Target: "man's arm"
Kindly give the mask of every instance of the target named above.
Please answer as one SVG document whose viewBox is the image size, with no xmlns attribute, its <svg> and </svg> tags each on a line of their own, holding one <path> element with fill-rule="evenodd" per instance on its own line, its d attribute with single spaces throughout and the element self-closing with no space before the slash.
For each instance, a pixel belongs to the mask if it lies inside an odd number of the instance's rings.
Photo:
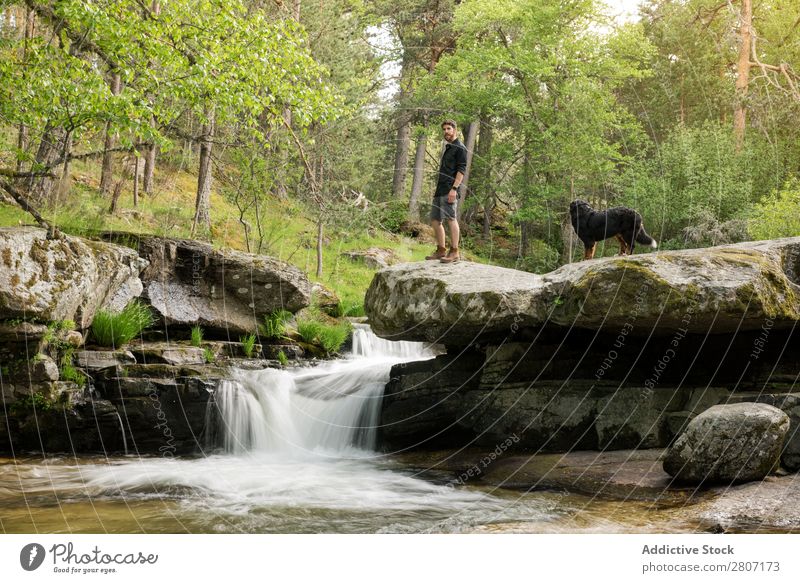
<svg viewBox="0 0 800 583">
<path fill-rule="evenodd" d="M 458 171 L 455 177 L 454 182 L 448 194 L 448 203 L 452 203 L 456 201 L 458 194 L 457 190 L 456 190 L 463 180 L 464 172 Z"/>
</svg>

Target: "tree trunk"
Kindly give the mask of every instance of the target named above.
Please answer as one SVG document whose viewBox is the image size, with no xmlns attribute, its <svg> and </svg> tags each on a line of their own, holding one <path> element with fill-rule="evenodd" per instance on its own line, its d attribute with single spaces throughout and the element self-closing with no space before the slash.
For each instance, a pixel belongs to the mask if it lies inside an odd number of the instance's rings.
<svg viewBox="0 0 800 583">
<path fill-rule="evenodd" d="M 461 221 L 463 214 L 463 206 L 469 186 L 469 181 L 471 173 L 474 150 L 480 123 L 479 119 L 469 123 L 467 131 L 465 146 L 467 150 L 467 161 L 466 170 L 461 185 L 459 196 L 459 202 L 457 210 L 459 221 Z"/>
<path fill-rule="evenodd" d="M 412 63 L 408 52 L 404 50 L 401 65 L 399 85 L 400 89 L 397 99 L 397 109 L 395 155 L 392 193 L 394 200 L 403 200 L 405 193 L 405 184 L 408 171 L 409 153 L 411 133 L 411 117 L 406 106 L 409 90 Z"/>
<path fill-rule="evenodd" d="M 741 0 L 740 33 L 740 42 L 737 69 L 737 77 L 735 87 L 736 91 L 734 109 L 734 129 L 735 151 L 740 152 L 743 145 L 746 125 L 747 97 L 749 81 L 752 26 L 752 7 L 751 0 Z"/>
<path fill-rule="evenodd" d="M 212 162 L 211 158 L 215 125 L 215 112 L 214 107 L 210 106 L 207 111 L 207 119 L 203 126 L 200 144 L 200 154 L 196 203 L 196 209 L 192 229 L 193 237 L 199 223 L 209 233 L 211 225 L 210 218 L 210 197 L 212 182 Z"/>
<path fill-rule="evenodd" d="M 143 189 L 146 194 L 153 194 L 153 189 L 154 173 L 157 149 L 157 144 L 151 144 L 145 151 L 143 182 Z M 153 120 L 151 125 L 155 125 L 155 120 Z"/>
<path fill-rule="evenodd" d="M 33 38 L 35 26 L 35 12 L 30 8 L 25 11 L 24 40 L 21 50 L 21 62 L 25 63 L 27 56 L 29 40 Z M 29 142 L 29 134 L 28 127 L 24 124 L 18 125 L 18 136 L 17 145 L 19 152 L 23 152 L 27 149 Z M 18 159 L 16 165 L 17 172 L 22 171 L 23 159 Z"/>
<path fill-rule="evenodd" d="M 491 173 L 492 169 L 491 160 L 491 151 L 493 140 L 493 133 L 491 125 L 491 120 L 485 116 L 481 116 L 479 123 L 479 133 L 475 149 L 474 174 L 472 180 L 476 186 L 473 190 L 476 194 L 478 199 L 482 199 L 485 203 L 489 201 L 492 186 L 491 181 Z M 463 219 L 464 223 L 470 223 L 473 219 L 477 210 L 477 205 L 473 204 L 471 208 L 464 213 Z"/>
<path fill-rule="evenodd" d="M 495 205 L 495 199 L 493 191 L 487 198 L 484 202 L 483 209 L 484 209 L 483 216 L 483 233 L 484 237 L 488 239 L 490 235 L 491 219 L 492 211 Z"/>
<path fill-rule="evenodd" d="M 412 222 L 418 222 L 420 219 L 419 206 L 419 199 L 422 191 L 424 179 L 424 166 L 427 142 L 427 134 L 424 128 L 418 138 L 417 143 L 415 157 L 412 187 L 409 203 L 408 219 Z"/>
<path fill-rule="evenodd" d="M 322 214 L 320 213 L 317 224 L 316 256 L 316 277 L 321 278 L 323 274 L 323 223 Z"/>
<path fill-rule="evenodd" d="M 405 182 L 408 168 L 411 127 L 405 116 L 403 116 L 397 129 L 395 160 L 392 190 L 392 195 L 394 200 L 402 200 L 404 196 Z"/>
<path fill-rule="evenodd" d="M 69 169 L 70 171 L 70 163 L 69 156 L 71 152 L 71 148 L 73 143 L 73 131 L 68 131 L 64 139 L 61 155 L 64 160 L 61 176 L 56 189 L 51 190 L 52 197 L 50 201 L 51 206 L 55 208 L 59 206 L 62 196 L 65 200 L 69 190 L 70 182 Z"/>
<path fill-rule="evenodd" d="M 53 163 L 58 160 L 63 150 L 66 133 L 63 128 L 53 126 L 48 122 L 45 127 L 35 158 L 35 165 L 44 167 L 48 170 L 52 170 Z M 28 178 L 26 186 L 33 204 L 39 205 L 46 201 L 50 200 L 52 191 L 56 183 L 56 179 L 51 176 L 41 176 Z"/>
<path fill-rule="evenodd" d="M 275 196 L 280 200 L 286 200 L 288 197 L 288 191 L 286 181 L 286 173 L 282 171 L 280 175 L 275 177 L 274 187 L 273 191 Z M 291 16 L 295 21 L 300 22 L 301 0 L 293 0 L 291 8 Z M 280 165 L 283 170 L 289 165 L 289 159 L 287 147 L 281 147 L 278 152 L 280 159 Z M 287 106 L 283 108 L 282 114 L 285 124 L 289 129 L 292 125 L 293 117 L 291 108 Z"/>
<path fill-rule="evenodd" d="M 12 184 L 8 182 L 0 180 L 0 187 L 10 194 L 15 201 L 19 204 L 22 209 L 31 214 L 36 222 L 42 227 L 48 230 L 48 236 L 52 237 L 56 237 L 60 235 L 57 229 L 49 224 L 42 216 L 29 200 Z"/>
<path fill-rule="evenodd" d="M 139 180 L 140 156 L 134 156 L 133 188 L 133 206 L 135 209 L 138 205 L 139 191 Z"/>
<path fill-rule="evenodd" d="M 561 230 L 563 246 L 561 258 L 561 264 L 565 264 L 572 263 L 575 249 L 580 247 L 580 241 L 577 237 L 572 226 L 571 221 L 569 216 L 565 216 L 561 224 Z"/>
<path fill-rule="evenodd" d="M 114 187 L 110 206 L 109 213 L 112 214 L 116 213 L 119 199 L 120 197 L 123 185 L 123 180 L 121 179 L 116 182 Z"/>
<path fill-rule="evenodd" d="M 100 189 L 103 194 L 107 194 L 111 191 L 113 179 L 113 158 L 114 154 L 110 150 L 114 147 L 116 139 L 111 127 L 111 122 L 107 122 L 105 130 L 104 152 L 101 172 Z M 113 95 L 119 95 L 121 88 L 121 75 L 117 72 L 113 72 L 110 87 Z"/>
</svg>

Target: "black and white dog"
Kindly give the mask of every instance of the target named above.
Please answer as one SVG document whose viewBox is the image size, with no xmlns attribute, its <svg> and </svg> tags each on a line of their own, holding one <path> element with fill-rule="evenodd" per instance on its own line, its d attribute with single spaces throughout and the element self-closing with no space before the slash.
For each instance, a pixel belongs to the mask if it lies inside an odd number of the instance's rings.
<svg viewBox="0 0 800 583">
<path fill-rule="evenodd" d="M 580 240 L 584 243 L 585 249 L 584 259 L 591 259 L 594 255 L 597 242 L 614 236 L 620 244 L 620 255 L 632 254 L 636 242 L 657 249 L 657 242 L 646 233 L 640 214 L 634 210 L 626 207 L 616 207 L 603 211 L 596 211 L 585 201 L 579 199 L 570 203 L 570 214 L 572 226 Z"/>
</svg>

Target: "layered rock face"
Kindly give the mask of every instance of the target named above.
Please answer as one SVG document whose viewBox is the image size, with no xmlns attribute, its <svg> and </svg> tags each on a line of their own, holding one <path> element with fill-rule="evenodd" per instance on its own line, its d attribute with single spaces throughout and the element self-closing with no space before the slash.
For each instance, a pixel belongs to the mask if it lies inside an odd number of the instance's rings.
<svg viewBox="0 0 800 583">
<path fill-rule="evenodd" d="M 367 294 L 366 309 L 374 331 L 385 338 L 442 342 L 449 353 L 430 361 L 394 367 L 386 392 L 381 419 L 383 442 L 387 449 L 476 445 L 489 448 L 511 435 L 519 437 L 518 446 L 530 451 L 557 451 L 662 447 L 669 445 L 695 416 L 717 404 L 752 401 L 772 405 L 788 413 L 791 424 L 781 460 L 790 469 L 800 468 L 800 437 L 795 379 L 800 366 L 800 339 L 793 329 L 800 318 L 800 238 L 683 251 L 584 261 L 542 276 L 465 262 L 447 265 L 430 262 L 393 266 L 378 273 Z"/>
<path fill-rule="evenodd" d="M 265 316 L 278 308 L 294 312 L 309 305 L 311 300 L 311 285 L 304 273 L 289 264 L 270 257 L 228 250 L 217 250 L 203 242 L 134 235 L 123 233 L 106 235 L 108 240 L 121 242 L 134 247 L 149 264 L 142 274 L 144 285 L 143 295 L 168 325 L 199 326 L 233 334 L 255 332 Z"/>
<path fill-rule="evenodd" d="M 227 366 L 258 368 L 279 365 L 261 358 L 262 346 L 254 343 L 246 352 L 240 342 L 214 340 L 256 331 L 266 315 L 279 308 L 295 311 L 310 304 L 311 287 L 305 275 L 294 267 L 268 257 L 230 251 L 219 251 L 203 243 L 117 233 L 99 241 L 67 236 L 49 240 L 44 230 L 32 228 L 0 229 L 0 451 L 111 452 L 131 451 L 167 455 L 196 451 L 203 446 L 206 418 L 218 381 L 227 376 Z M 82 346 L 84 335 L 99 309 L 118 311 L 138 296 L 147 301 L 162 319 L 157 328 L 119 351 Z M 200 348 L 174 339 L 188 336 L 188 326 L 202 325 L 207 335 Z M 299 357 L 303 350 L 294 345 L 284 347 L 284 355 Z M 169 341 L 153 342 L 151 337 L 160 335 Z M 266 354 L 278 358 L 277 348 Z"/>
</svg>

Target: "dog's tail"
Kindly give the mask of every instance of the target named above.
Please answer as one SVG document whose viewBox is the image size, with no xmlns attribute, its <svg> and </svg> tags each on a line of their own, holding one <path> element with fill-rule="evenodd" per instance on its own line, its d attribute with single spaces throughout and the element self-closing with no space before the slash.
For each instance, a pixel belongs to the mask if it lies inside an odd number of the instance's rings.
<svg viewBox="0 0 800 583">
<path fill-rule="evenodd" d="M 635 241 L 643 245 L 648 245 L 654 249 L 656 249 L 658 246 L 657 242 L 650 236 L 646 232 L 643 225 L 641 225 L 636 235 Z"/>
</svg>

